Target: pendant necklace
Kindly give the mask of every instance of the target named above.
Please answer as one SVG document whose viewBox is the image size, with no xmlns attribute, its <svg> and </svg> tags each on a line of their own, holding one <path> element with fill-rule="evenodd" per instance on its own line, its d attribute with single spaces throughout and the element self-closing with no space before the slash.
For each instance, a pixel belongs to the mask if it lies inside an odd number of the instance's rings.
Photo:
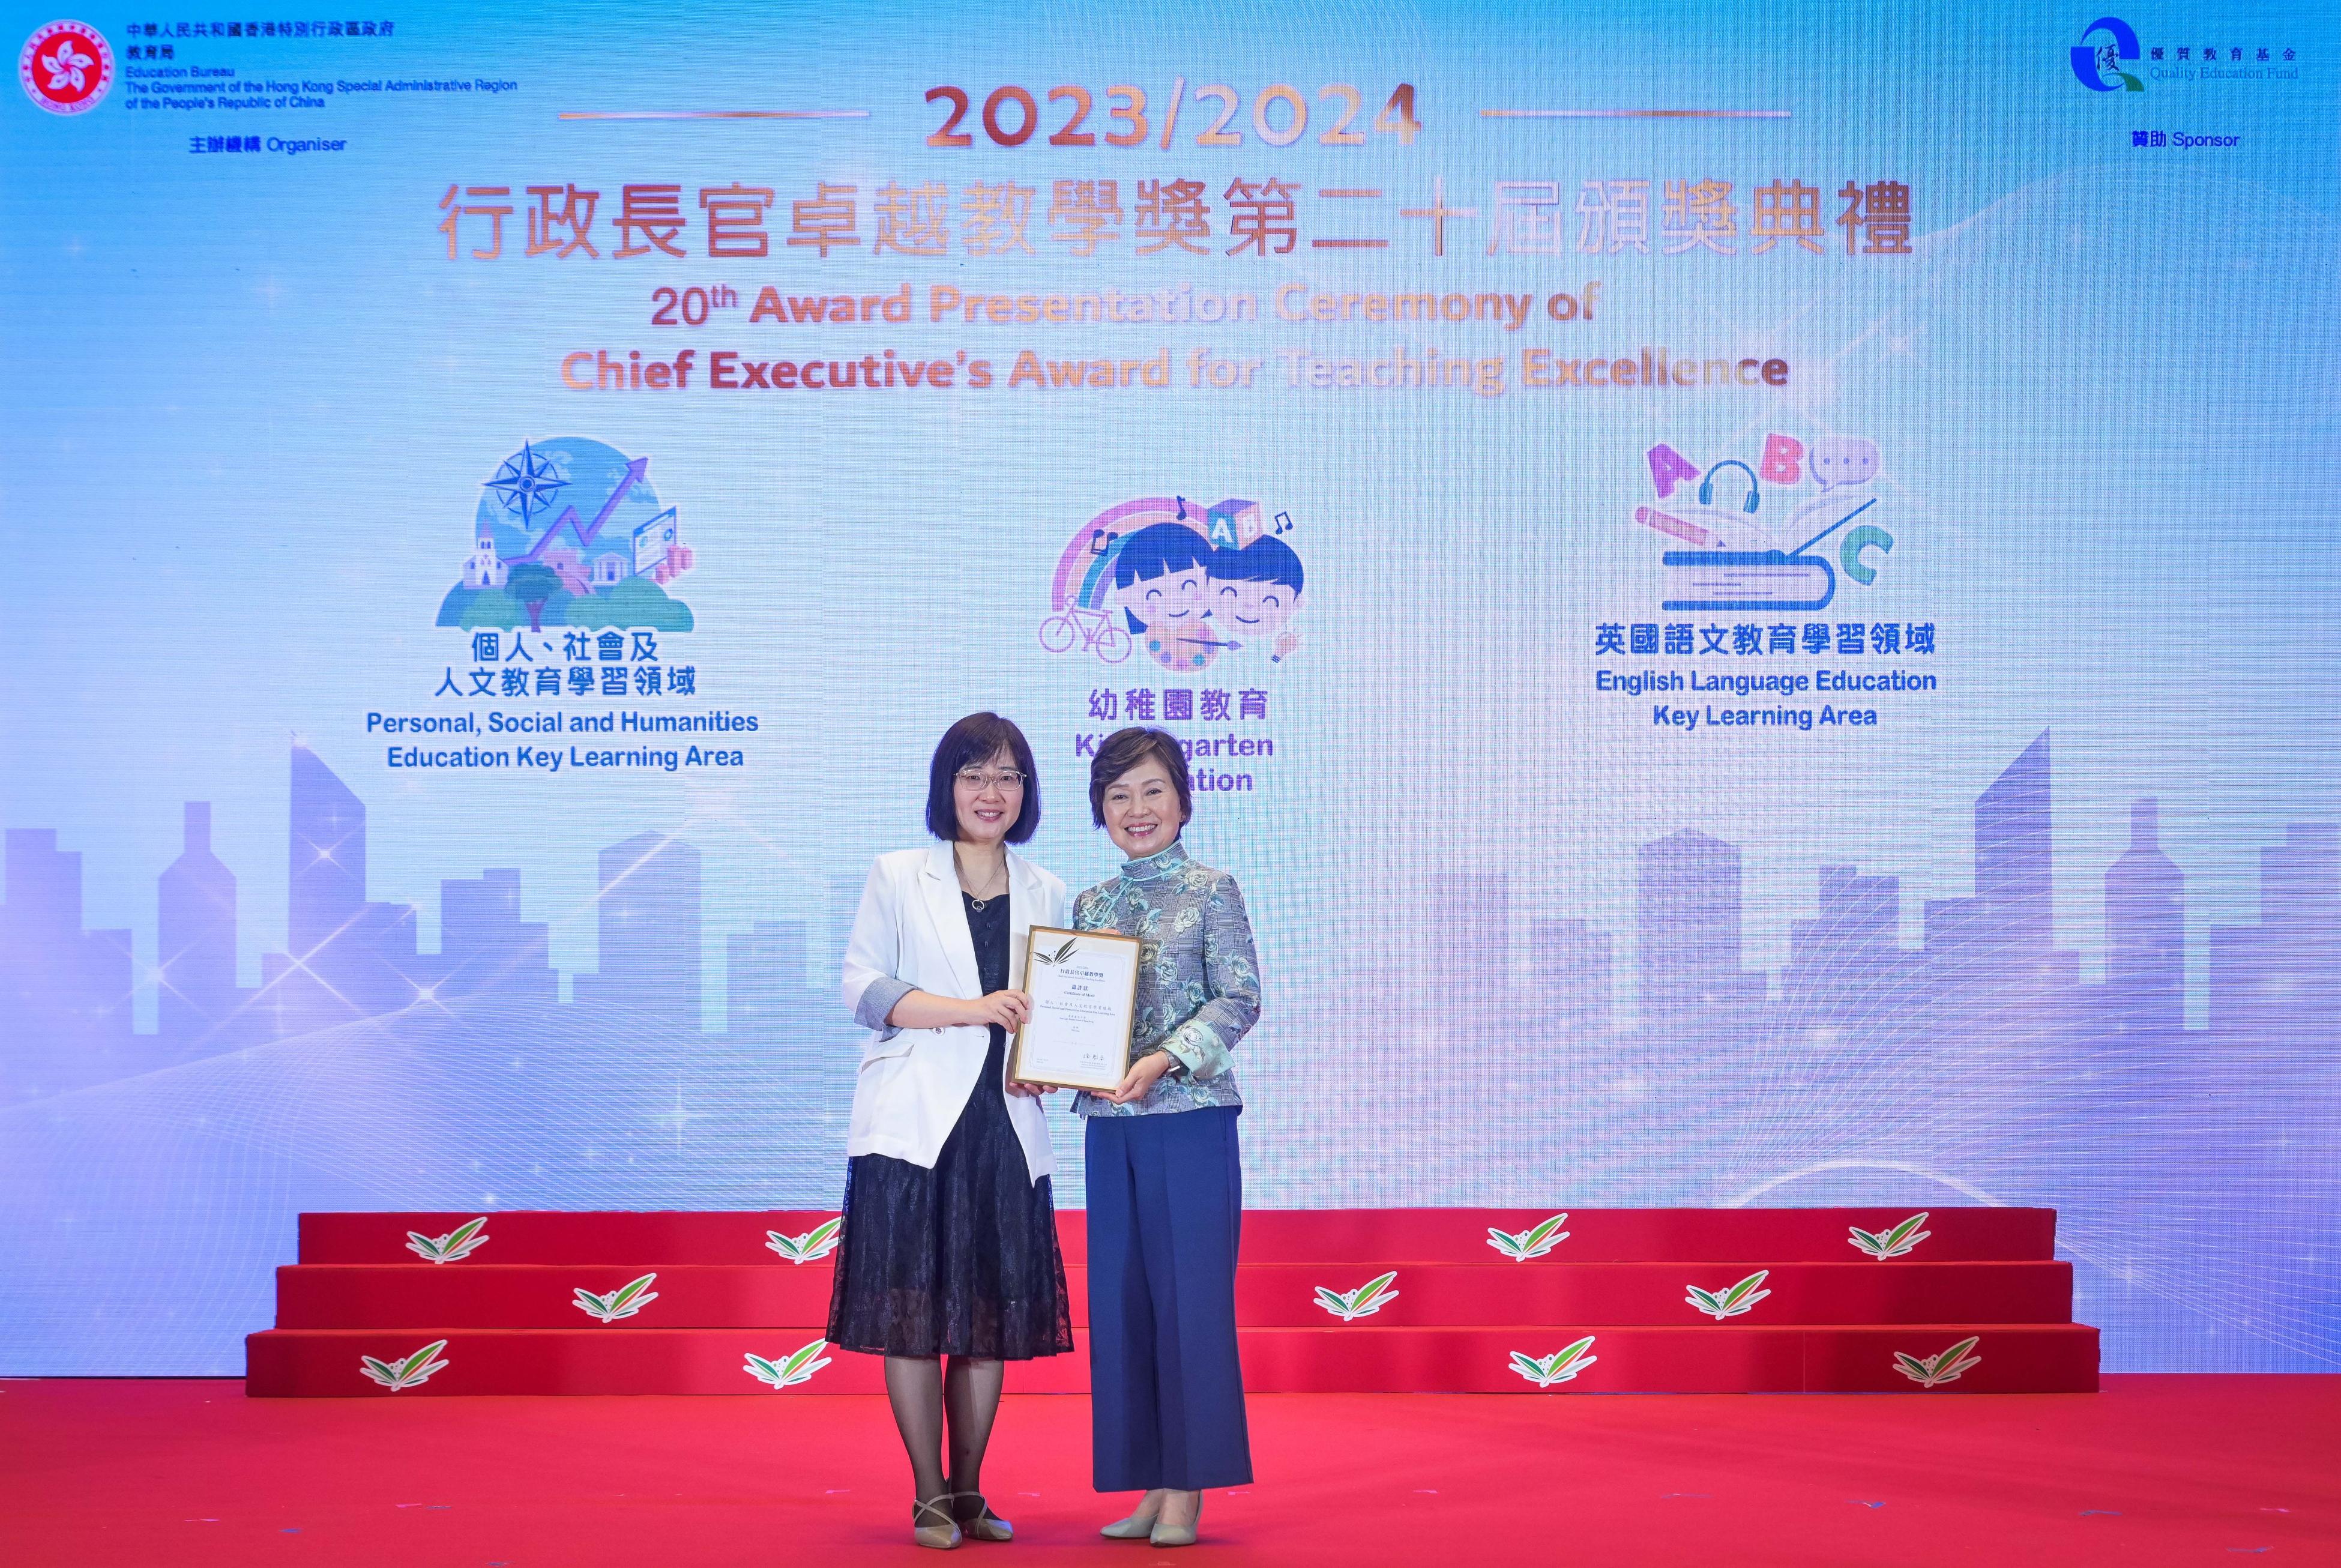
<svg viewBox="0 0 2341 1568">
<path fill-rule="evenodd" d="M 968 896 L 971 910 L 975 913 L 981 914 L 991 900 L 1001 896 L 1001 893 L 1005 891 L 1004 866 L 1001 890 L 980 897 L 975 894 L 974 889 L 967 885 L 962 875 L 961 884 L 963 891 Z"/>
</svg>

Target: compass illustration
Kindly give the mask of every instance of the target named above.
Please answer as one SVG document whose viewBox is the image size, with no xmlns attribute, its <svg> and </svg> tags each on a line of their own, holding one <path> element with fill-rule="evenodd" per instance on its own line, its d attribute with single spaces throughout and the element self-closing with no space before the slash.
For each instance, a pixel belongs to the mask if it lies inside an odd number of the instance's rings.
<svg viewBox="0 0 2341 1568">
<path fill-rule="evenodd" d="M 533 535 L 535 514 L 549 507 L 552 497 L 570 485 L 563 462 L 536 449 L 532 442 L 524 442 L 522 451 L 506 459 L 484 487 L 500 496 L 506 511 L 518 516 L 523 531 Z"/>
</svg>

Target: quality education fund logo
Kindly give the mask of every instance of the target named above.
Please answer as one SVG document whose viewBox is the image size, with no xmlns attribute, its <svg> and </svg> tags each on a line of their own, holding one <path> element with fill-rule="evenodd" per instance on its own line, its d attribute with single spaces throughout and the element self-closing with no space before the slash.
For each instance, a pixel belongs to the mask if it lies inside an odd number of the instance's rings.
<svg viewBox="0 0 2341 1568">
<path fill-rule="evenodd" d="M 2083 34 L 2081 42 L 2071 47 L 2069 55 L 2073 72 L 2083 85 L 2095 92 L 2143 92 L 2143 84 L 2137 75 L 2122 68 L 2122 62 L 2139 59 L 2139 45 L 2135 31 L 2118 17 L 2103 16 L 2089 25 Z"/>
<path fill-rule="evenodd" d="M 115 73 L 112 50 L 97 28 L 77 20 L 61 20 L 49 23 L 33 33 L 20 54 L 19 79 L 28 97 L 45 112 L 61 115 L 76 115 L 95 107 L 108 93 Z"/>
</svg>

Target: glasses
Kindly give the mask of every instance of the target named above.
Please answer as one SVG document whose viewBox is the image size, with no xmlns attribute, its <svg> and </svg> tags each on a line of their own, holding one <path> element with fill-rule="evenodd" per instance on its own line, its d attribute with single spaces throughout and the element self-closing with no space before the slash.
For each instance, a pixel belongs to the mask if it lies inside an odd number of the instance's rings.
<svg viewBox="0 0 2341 1568">
<path fill-rule="evenodd" d="M 978 793 L 996 788 L 1005 792 L 1021 791 L 1025 784 L 1027 775 L 1017 770 L 994 771 L 973 769 L 961 769 L 954 776 L 960 784 Z"/>
</svg>

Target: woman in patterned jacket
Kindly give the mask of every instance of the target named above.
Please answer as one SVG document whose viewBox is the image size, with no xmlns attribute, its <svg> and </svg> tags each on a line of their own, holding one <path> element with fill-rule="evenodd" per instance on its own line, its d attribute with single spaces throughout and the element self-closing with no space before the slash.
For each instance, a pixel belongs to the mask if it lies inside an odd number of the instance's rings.
<svg viewBox="0 0 2341 1568">
<path fill-rule="evenodd" d="M 1159 729 L 1127 727 L 1106 738 L 1093 758 L 1090 791 L 1093 818 L 1127 858 L 1118 874 L 1079 895 L 1071 924 L 1079 929 L 1119 932 L 1143 943 L 1132 1031 L 1132 1066 L 1113 1094 L 1080 1095 L 1074 1108 L 1086 1121 L 1089 1272 L 1095 1487 L 1101 1492 L 1145 1491 L 1131 1515 L 1103 1529 L 1109 1538 L 1148 1537 L 1157 1547 L 1194 1543 L 1203 1491 L 1252 1481 L 1235 1321 L 1234 1285 L 1242 1195 L 1237 1121 L 1241 1110 L 1230 1054 L 1260 1014 L 1260 984 L 1244 900 L 1234 877 L 1192 860 L 1180 839 L 1193 809 L 1185 757 L 1175 737 Z"/>
</svg>

